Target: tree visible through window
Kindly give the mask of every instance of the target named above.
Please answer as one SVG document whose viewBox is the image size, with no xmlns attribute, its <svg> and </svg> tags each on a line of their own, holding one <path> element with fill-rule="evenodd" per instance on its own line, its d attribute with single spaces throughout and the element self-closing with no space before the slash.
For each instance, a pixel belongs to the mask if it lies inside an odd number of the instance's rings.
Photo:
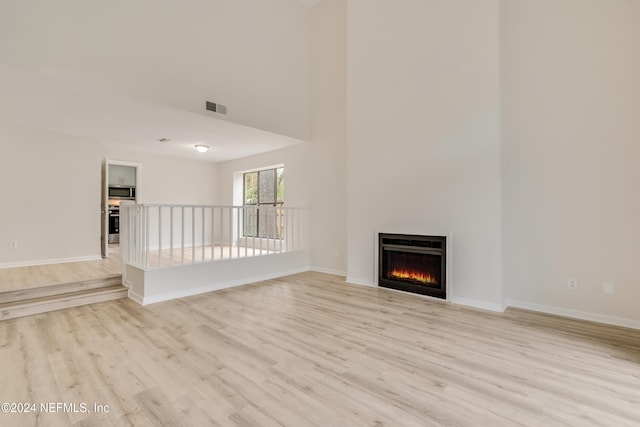
<svg viewBox="0 0 640 427">
<path fill-rule="evenodd" d="M 244 222 L 244 236 L 249 237 L 274 238 L 282 238 L 282 232 L 284 228 L 284 214 L 282 207 L 284 203 L 284 168 L 278 168 L 255 171 L 245 173 L 243 179 L 244 184 L 243 203 L 245 207 Z"/>
</svg>

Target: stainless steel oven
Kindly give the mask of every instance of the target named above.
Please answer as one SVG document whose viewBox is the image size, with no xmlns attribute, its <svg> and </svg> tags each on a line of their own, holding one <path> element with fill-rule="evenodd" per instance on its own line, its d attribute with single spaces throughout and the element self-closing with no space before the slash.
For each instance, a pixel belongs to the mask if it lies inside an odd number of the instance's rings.
<svg viewBox="0 0 640 427">
<path fill-rule="evenodd" d="M 119 243 L 119 223 L 120 215 L 119 206 L 115 205 L 110 205 L 108 209 L 108 231 L 108 243 L 111 244 L 115 243 Z"/>
</svg>

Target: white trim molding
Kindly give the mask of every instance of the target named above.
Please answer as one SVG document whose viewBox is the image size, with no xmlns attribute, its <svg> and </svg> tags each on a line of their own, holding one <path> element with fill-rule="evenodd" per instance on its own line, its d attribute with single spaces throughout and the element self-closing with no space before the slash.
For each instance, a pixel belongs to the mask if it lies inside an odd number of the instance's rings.
<svg viewBox="0 0 640 427">
<path fill-rule="evenodd" d="M 67 263 L 82 262 L 102 260 L 102 257 L 99 255 L 92 255 L 94 256 L 76 257 L 54 259 L 40 260 L 18 262 L 10 263 L 6 263 L 0 264 L 0 269 L 22 267 L 38 266 L 42 265 L 57 264 Z"/>
<path fill-rule="evenodd" d="M 587 312 L 559 307 L 539 304 L 518 300 L 508 299 L 506 303 L 506 307 L 518 308 L 543 313 L 570 318 L 574 319 L 583 320 L 640 330 L 640 321 L 613 316 Z"/>
<path fill-rule="evenodd" d="M 128 295 L 128 297 L 137 303 L 141 305 L 143 305 L 144 298 L 133 290 L 132 288 L 129 288 Z"/>
<path fill-rule="evenodd" d="M 346 283 L 363 286 L 372 287 L 378 287 L 375 283 L 369 280 L 361 278 L 357 278 L 352 276 L 347 276 L 345 282 L 346 280 Z"/>
<path fill-rule="evenodd" d="M 343 271 L 331 269 L 320 267 L 315 267 L 311 266 L 311 271 L 328 274 L 344 277 L 348 276 L 347 275 L 346 271 Z"/>
<path fill-rule="evenodd" d="M 506 306 L 485 301 L 465 298 L 454 297 L 449 301 L 452 303 L 466 306 L 486 310 L 500 313 L 505 312 Z"/>
</svg>

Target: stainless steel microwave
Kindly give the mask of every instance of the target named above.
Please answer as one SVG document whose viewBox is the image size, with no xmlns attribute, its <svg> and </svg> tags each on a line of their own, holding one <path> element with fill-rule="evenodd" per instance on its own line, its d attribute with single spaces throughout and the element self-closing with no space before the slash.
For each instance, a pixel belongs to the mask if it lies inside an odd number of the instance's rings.
<svg viewBox="0 0 640 427">
<path fill-rule="evenodd" d="M 125 200 L 135 200 L 136 195 L 136 191 L 135 187 L 127 186 L 109 186 L 108 191 L 108 199 Z"/>
</svg>

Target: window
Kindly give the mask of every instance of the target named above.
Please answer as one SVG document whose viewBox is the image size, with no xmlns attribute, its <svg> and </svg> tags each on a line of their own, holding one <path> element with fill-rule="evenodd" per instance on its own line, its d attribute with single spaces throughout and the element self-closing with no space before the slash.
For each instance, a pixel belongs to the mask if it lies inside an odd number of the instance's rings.
<svg viewBox="0 0 640 427">
<path fill-rule="evenodd" d="M 276 168 L 244 173 L 243 178 L 243 204 L 245 208 L 243 231 L 245 237 L 255 237 L 281 239 L 284 226 L 284 212 L 282 208 L 284 203 L 284 167 Z"/>
</svg>

